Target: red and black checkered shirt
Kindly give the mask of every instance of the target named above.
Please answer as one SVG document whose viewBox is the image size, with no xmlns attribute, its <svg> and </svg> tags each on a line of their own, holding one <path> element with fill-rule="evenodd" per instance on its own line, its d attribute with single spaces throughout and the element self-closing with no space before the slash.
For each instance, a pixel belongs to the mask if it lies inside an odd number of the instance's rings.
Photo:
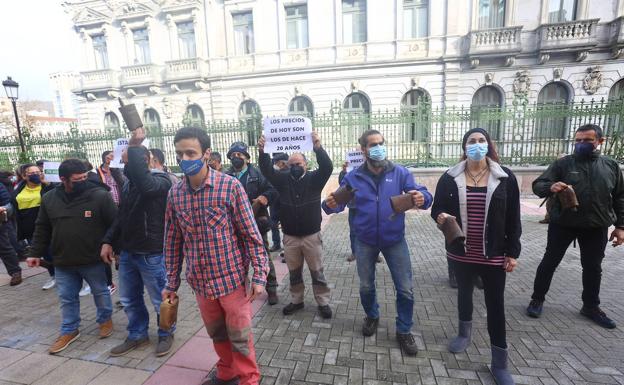
<svg viewBox="0 0 624 385">
<path fill-rule="evenodd" d="M 187 259 L 186 279 L 195 292 L 206 298 L 213 299 L 226 295 L 242 285 L 246 278 L 250 261 L 254 269 L 252 283 L 265 286 L 268 269 L 268 256 L 254 218 L 253 212 L 243 186 L 235 178 L 210 170 L 204 184 L 197 190 L 193 190 L 186 180 L 173 186 L 169 193 L 165 219 L 165 229 L 164 252 L 167 271 L 167 290 L 176 291 L 179 287 L 183 258 Z"/>
</svg>

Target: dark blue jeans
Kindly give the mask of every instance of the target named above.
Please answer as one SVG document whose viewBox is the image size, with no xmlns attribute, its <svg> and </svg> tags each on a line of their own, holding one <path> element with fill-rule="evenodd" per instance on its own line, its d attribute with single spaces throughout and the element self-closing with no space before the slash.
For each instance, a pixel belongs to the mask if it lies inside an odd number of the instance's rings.
<svg viewBox="0 0 624 385">
<path fill-rule="evenodd" d="M 80 327 L 80 306 L 79 291 L 81 290 L 83 280 L 89 284 L 97 310 L 96 322 L 101 324 L 111 319 L 112 311 L 112 303 L 109 291 L 106 282 L 106 278 L 105 267 L 103 263 L 95 263 L 95 264 L 79 266 L 57 266 L 55 270 L 56 285 L 61 307 L 62 318 L 61 335 L 72 333 Z"/>
<path fill-rule="evenodd" d="M 166 274 L 163 254 L 150 255 L 142 254 L 132 254 L 122 250 L 120 257 L 118 274 L 120 290 L 120 299 L 128 319 L 128 339 L 136 340 L 148 337 L 149 313 L 144 300 L 144 288 L 148 293 L 157 316 L 157 325 L 162 298 L 161 293 L 166 283 Z M 159 329 L 158 336 L 168 336 L 169 332 Z"/>
<path fill-rule="evenodd" d="M 411 261 L 408 247 L 405 239 L 391 246 L 381 248 L 368 245 L 355 238 L 355 253 L 360 284 L 360 291 L 361 303 L 368 318 L 379 318 L 379 307 L 376 296 L 375 276 L 377 255 L 381 252 L 384 256 L 393 280 L 397 295 L 396 304 L 397 309 L 396 328 L 397 333 L 409 333 L 413 324 L 413 307 L 414 303 Z"/>
</svg>

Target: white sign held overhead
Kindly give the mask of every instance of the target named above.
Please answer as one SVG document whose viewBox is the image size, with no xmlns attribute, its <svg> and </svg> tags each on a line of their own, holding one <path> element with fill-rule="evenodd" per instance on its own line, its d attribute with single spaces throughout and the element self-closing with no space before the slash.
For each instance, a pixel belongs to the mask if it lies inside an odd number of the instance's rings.
<svg viewBox="0 0 624 385">
<path fill-rule="evenodd" d="M 114 168 L 123 168 L 124 165 L 121 162 L 122 153 L 128 146 L 129 140 L 125 138 L 120 138 L 115 141 L 113 152 L 114 157 L 111 162 L 109 167 Z"/>
<path fill-rule="evenodd" d="M 282 152 L 288 153 L 312 151 L 313 145 L 311 134 L 312 132 L 312 125 L 309 118 L 301 116 L 289 116 L 285 117 L 268 117 L 264 119 L 264 132 L 265 142 L 264 153 L 271 153 Z"/>
<path fill-rule="evenodd" d="M 60 162 L 44 162 L 44 168 L 43 173 L 44 171 L 44 177 L 45 181 L 50 182 L 61 182 L 58 172 L 59 166 L 60 166 Z"/>
<path fill-rule="evenodd" d="M 124 164 L 121 161 L 123 151 L 128 148 L 129 143 L 129 139 L 123 138 L 115 140 L 114 145 L 113 153 L 114 157 L 111 162 L 109 167 L 114 168 L 123 168 Z M 142 143 L 142 147 L 143 146 L 149 149 L 149 143 L 150 145 L 149 139 L 145 138 Z"/>
<path fill-rule="evenodd" d="M 345 158 L 347 163 L 347 172 L 349 172 L 359 167 L 364 163 L 365 159 L 363 154 L 361 150 L 357 150 L 348 151 Z"/>
</svg>

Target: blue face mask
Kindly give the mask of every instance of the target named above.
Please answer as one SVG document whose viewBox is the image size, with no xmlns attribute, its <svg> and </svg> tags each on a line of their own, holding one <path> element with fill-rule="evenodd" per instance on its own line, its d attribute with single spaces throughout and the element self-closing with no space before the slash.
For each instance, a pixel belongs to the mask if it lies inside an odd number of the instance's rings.
<svg viewBox="0 0 624 385">
<path fill-rule="evenodd" d="M 475 161 L 479 161 L 483 159 L 487 155 L 488 151 L 488 143 L 475 143 L 466 146 L 466 154 L 468 158 Z"/>
<path fill-rule="evenodd" d="M 387 153 L 386 146 L 381 144 L 379 144 L 372 147 L 369 149 L 368 154 L 370 159 L 376 161 L 382 161 L 386 159 L 387 157 Z"/>
<path fill-rule="evenodd" d="M 200 158 L 195 160 L 183 160 L 179 161 L 179 165 L 183 173 L 187 176 L 193 176 L 197 174 L 201 171 L 205 164 L 204 159 Z"/>
<path fill-rule="evenodd" d="M 594 151 L 594 147 L 593 143 L 583 142 L 579 142 L 581 143 L 576 143 L 575 146 L 574 153 L 578 155 L 584 157 L 589 157 Z"/>
</svg>

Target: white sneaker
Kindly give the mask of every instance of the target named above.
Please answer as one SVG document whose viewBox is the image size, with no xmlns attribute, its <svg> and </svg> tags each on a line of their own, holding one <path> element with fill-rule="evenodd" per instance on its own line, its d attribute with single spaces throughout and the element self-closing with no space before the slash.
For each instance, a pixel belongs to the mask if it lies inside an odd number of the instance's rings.
<svg viewBox="0 0 624 385">
<path fill-rule="evenodd" d="M 111 296 L 117 291 L 117 286 L 114 284 L 110 286 L 108 286 L 109 292 Z"/>
<path fill-rule="evenodd" d="M 84 297 L 82 296 L 86 296 L 90 294 L 91 294 L 91 290 L 89 285 L 85 283 L 79 293 L 79 296 Z"/>
<path fill-rule="evenodd" d="M 42 290 L 48 290 L 52 288 L 56 285 L 55 279 L 53 278 L 50 279 L 50 280 L 45 283 L 42 287 Z"/>
</svg>

